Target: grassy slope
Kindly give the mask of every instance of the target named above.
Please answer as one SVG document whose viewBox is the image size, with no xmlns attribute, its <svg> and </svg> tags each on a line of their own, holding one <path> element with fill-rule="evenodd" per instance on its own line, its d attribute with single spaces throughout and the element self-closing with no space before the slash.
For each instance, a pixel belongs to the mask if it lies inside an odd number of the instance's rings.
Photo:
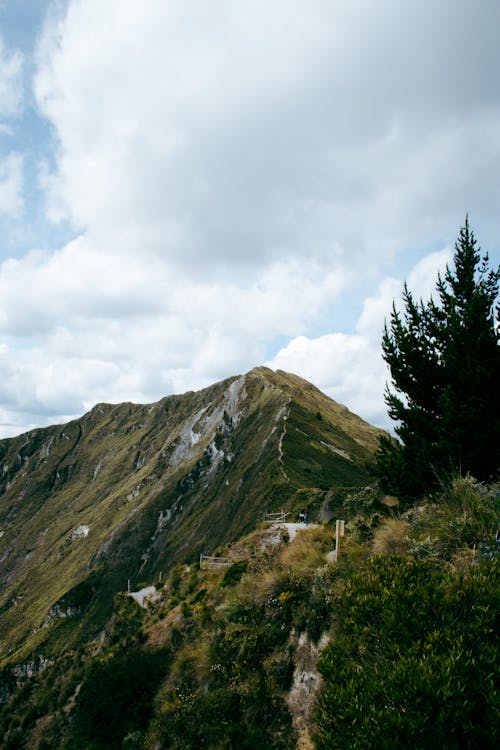
<svg viewBox="0 0 500 750">
<path fill-rule="evenodd" d="M 374 448 L 378 432 L 300 378 L 259 367 L 247 375 L 238 391 L 235 377 L 202 391 L 170 397 L 150 406 L 128 404 L 96 406 L 89 414 L 64 426 L 37 430 L 13 439 L 0 441 L 0 451 L 4 473 L 0 493 L 0 547 L 2 587 L 0 598 L 0 659 L 18 660 L 41 648 L 46 656 L 59 652 L 60 644 L 91 636 L 102 628 L 110 614 L 113 593 L 125 589 L 130 578 L 134 587 L 142 580 L 154 579 L 178 561 L 192 560 L 256 527 L 265 511 L 283 508 L 295 513 L 304 501 L 317 508 L 330 488 L 365 484 L 367 477 L 362 465 Z M 177 461 L 187 425 L 199 436 L 198 442 L 188 447 Z M 70 615 L 78 610 L 80 615 L 53 619 L 54 606 Z M 88 536 L 72 536 L 81 525 L 89 526 Z M 169 516 L 162 529 L 156 528 L 161 512 Z"/>
<path fill-rule="evenodd" d="M 326 565 L 325 554 L 332 546 L 333 529 L 327 525 L 299 534 L 292 543 L 271 544 L 263 527 L 232 545 L 231 552 L 246 563 L 229 569 L 197 570 L 196 566 L 177 566 L 161 590 L 160 597 L 147 612 L 123 595 L 115 601 L 115 614 L 98 657 L 75 652 L 25 683 L 0 713 L 0 729 L 5 737 L 18 735 L 30 750 L 120 747 L 126 735 L 131 747 L 208 748 L 293 748 L 300 727 L 303 742 L 311 741 L 314 714 L 307 711 L 298 716 L 290 697 L 301 678 L 293 672 L 303 661 L 304 650 L 327 632 L 330 641 L 321 664 L 326 682 L 320 699 L 316 737 L 319 747 L 431 747 L 434 718 L 440 722 L 439 748 L 495 747 L 495 706 L 491 675 L 499 654 L 492 627 L 498 611 L 498 569 L 494 539 L 498 494 L 467 481 L 457 482 L 450 492 L 400 516 L 393 512 L 369 533 L 370 519 L 359 515 L 348 520 L 342 555 L 337 565 Z M 141 694 L 134 693 L 133 670 L 147 659 L 160 665 Z M 114 674 L 126 668 L 129 679 L 113 686 L 112 707 L 106 692 Z M 139 701 L 143 712 L 126 723 L 129 701 Z M 406 711 L 393 710 L 401 701 Z M 79 697 L 74 694 L 77 683 L 81 685 Z M 314 660 L 306 669 L 312 674 Z"/>
<path fill-rule="evenodd" d="M 88 575 L 89 571 L 105 564 L 108 570 L 108 589 L 126 588 L 127 578 L 134 576 L 139 566 L 141 551 L 156 522 L 151 516 L 151 502 L 164 482 L 175 481 L 176 469 L 161 472 L 161 452 L 177 442 L 183 421 L 201 408 L 204 393 L 161 401 L 152 408 L 125 404 L 117 406 L 99 405 L 82 419 L 60 428 L 36 431 L 13 441 L 2 441 L 5 448 L 4 463 L 16 468 L 16 456 L 25 452 L 26 458 L 2 496 L 0 527 L 4 532 L 2 543 L 7 552 L 3 570 L 8 574 L 3 602 L 18 602 L 4 616 L 4 632 L 18 628 L 20 615 L 27 631 L 42 624 L 51 605 Z M 72 539 L 72 532 L 84 523 L 90 528 L 89 536 Z M 127 541 L 122 550 L 115 544 L 114 557 L 110 557 L 114 542 L 123 534 Z M 30 647 L 46 635 L 41 633 L 30 638 Z M 119 568 L 121 587 L 112 573 L 113 568 Z M 49 454 L 39 450 L 44 445 L 50 445 Z"/>
</svg>

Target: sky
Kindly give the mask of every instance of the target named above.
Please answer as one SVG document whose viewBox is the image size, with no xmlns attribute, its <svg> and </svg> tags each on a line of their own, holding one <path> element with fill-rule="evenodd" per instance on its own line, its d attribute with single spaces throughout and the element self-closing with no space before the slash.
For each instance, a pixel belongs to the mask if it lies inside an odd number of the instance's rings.
<svg viewBox="0 0 500 750">
<path fill-rule="evenodd" d="M 299 374 L 373 424 L 389 427 L 383 395 L 388 374 L 381 355 L 381 331 L 405 280 L 417 297 L 429 298 L 438 275 L 452 259 L 454 242 L 467 214 L 478 241 L 494 266 L 500 259 L 500 2 L 494 0 L 140 0 L 0 0 L 0 438 L 78 417 L 101 401 L 150 403 L 170 394 L 194 390 L 262 364 Z"/>
</svg>

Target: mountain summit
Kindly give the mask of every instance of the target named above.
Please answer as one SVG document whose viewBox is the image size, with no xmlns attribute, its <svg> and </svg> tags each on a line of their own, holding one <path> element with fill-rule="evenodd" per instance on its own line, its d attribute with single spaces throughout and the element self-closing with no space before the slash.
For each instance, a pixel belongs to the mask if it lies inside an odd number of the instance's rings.
<svg viewBox="0 0 500 750">
<path fill-rule="evenodd" d="M 297 376 L 259 367 L 242 376 L 234 376 L 200 391 L 167 397 L 151 405 L 99 404 L 81 418 L 64 425 L 38 429 L 0 442 L 1 473 L 0 486 L 0 662 L 18 661 L 42 650 L 49 657 L 63 638 L 66 644 L 95 637 L 111 615 L 113 594 L 155 579 L 176 563 L 193 561 L 255 528 L 266 512 L 284 509 L 295 517 L 300 507 L 308 504 L 313 519 L 328 517 L 328 503 L 335 492 L 369 483 L 365 465 L 377 446 L 380 432 Z"/>
</svg>

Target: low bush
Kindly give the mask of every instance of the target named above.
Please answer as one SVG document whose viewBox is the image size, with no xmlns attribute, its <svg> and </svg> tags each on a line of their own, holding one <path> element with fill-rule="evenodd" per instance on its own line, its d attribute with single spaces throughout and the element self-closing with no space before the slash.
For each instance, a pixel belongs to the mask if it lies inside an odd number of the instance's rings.
<svg viewBox="0 0 500 750">
<path fill-rule="evenodd" d="M 199 748 L 253 750 L 264 748 L 271 750 L 288 750 L 293 744 L 290 718 L 283 700 L 268 693 L 259 685 L 247 685 L 244 692 L 230 686 L 194 691 L 179 683 L 162 705 L 154 736 L 161 746 L 174 750 L 198 750 Z"/>
<path fill-rule="evenodd" d="M 408 550 L 409 544 L 408 536 L 410 531 L 409 523 L 403 518 L 396 517 L 385 519 L 381 525 L 374 532 L 372 544 L 372 550 L 373 554 L 381 554 L 404 553 Z"/>
<path fill-rule="evenodd" d="M 342 748 L 382 750 L 386 748 L 460 750 L 467 748 L 494 748 L 498 741 L 498 705 L 497 688 L 499 648 L 495 633 L 498 608 L 499 560 L 486 560 L 459 573 L 430 559 L 418 560 L 398 556 L 374 557 L 347 580 L 335 603 L 336 621 L 333 640 L 319 664 L 326 684 L 318 702 L 316 746 L 319 750 Z"/>
<path fill-rule="evenodd" d="M 104 660 L 95 659 L 90 662 L 85 679 L 78 695 L 73 721 L 72 748 L 87 748 L 112 750 L 121 748 L 124 738 L 146 728 L 153 711 L 153 699 L 166 672 L 168 663 L 168 654 L 164 652 L 150 652 L 130 649 L 125 652 L 114 655 Z"/>
<path fill-rule="evenodd" d="M 406 517 L 411 525 L 411 538 L 410 551 L 418 557 L 432 556 L 450 560 L 466 549 L 479 549 L 492 546 L 494 542 L 499 510 L 498 506 L 500 495 L 497 487 L 487 488 L 477 483 L 470 477 L 456 479 L 447 489 L 423 505 L 408 512 Z"/>
<path fill-rule="evenodd" d="M 248 565 L 247 561 L 238 561 L 229 566 L 226 571 L 223 577 L 221 584 L 222 588 L 232 585 L 240 581 L 245 572 L 247 571 Z"/>
</svg>

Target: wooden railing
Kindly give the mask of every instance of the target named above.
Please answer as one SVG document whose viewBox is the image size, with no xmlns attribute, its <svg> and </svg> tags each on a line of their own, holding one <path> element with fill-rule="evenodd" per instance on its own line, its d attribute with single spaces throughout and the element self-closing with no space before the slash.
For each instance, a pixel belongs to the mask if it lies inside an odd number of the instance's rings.
<svg viewBox="0 0 500 750">
<path fill-rule="evenodd" d="M 286 523 L 286 517 L 291 514 L 285 512 L 284 510 L 278 511 L 280 512 L 265 513 L 263 519 L 264 523 Z"/>
<path fill-rule="evenodd" d="M 232 564 L 237 561 L 236 558 L 220 556 L 219 557 L 200 554 L 200 569 L 205 568 L 212 568 L 228 566 Z"/>
</svg>

